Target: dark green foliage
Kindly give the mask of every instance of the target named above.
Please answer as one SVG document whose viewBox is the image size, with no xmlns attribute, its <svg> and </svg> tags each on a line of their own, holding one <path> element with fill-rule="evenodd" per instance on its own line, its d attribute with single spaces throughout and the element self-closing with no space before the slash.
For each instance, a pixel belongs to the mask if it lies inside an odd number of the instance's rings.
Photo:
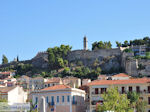
<svg viewBox="0 0 150 112">
<path fill-rule="evenodd" d="M 112 45 L 110 41 L 106 42 L 100 41 L 98 42 L 94 42 L 92 45 L 92 50 L 105 49 L 111 49 Z"/>
<path fill-rule="evenodd" d="M 4 54 L 2 57 L 2 64 L 7 64 L 8 62 L 8 60 L 6 56 Z"/>
<path fill-rule="evenodd" d="M 130 107 L 134 108 L 138 111 L 136 112 L 145 112 L 145 108 L 147 104 L 147 102 L 143 101 L 144 100 L 140 98 L 140 94 L 135 92 L 129 92 L 128 91 L 127 96 L 130 101 Z"/>
<path fill-rule="evenodd" d="M 122 47 L 126 47 L 129 46 L 129 42 L 126 40 L 125 40 L 123 45 L 122 43 Z"/>
<path fill-rule="evenodd" d="M 31 64 L 18 64 L 15 69 L 17 70 L 17 74 L 21 74 L 22 75 L 29 71 L 31 71 L 33 67 L 32 66 Z"/>
<path fill-rule="evenodd" d="M 145 45 L 150 46 L 150 38 L 148 37 L 144 37 L 143 39 L 139 39 L 131 40 L 128 42 L 126 39 L 122 45 L 121 43 L 121 47 L 125 47 L 133 45 L 135 46 L 136 45 Z M 116 43 L 118 48 L 119 45 L 120 47 L 120 42 L 117 41 Z M 150 49 L 147 49 L 147 51 L 150 51 Z"/>
<path fill-rule="evenodd" d="M 64 46 L 66 45 L 62 45 L 59 47 L 49 48 L 47 49 L 49 62 L 50 69 L 57 69 L 62 68 L 66 66 L 68 66 L 68 62 L 69 61 L 65 60 L 66 55 L 67 57 L 68 52 L 70 52 L 72 48 L 73 47 L 71 47 L 68 45 Z"/>
<path fill-rule="evenodd" d="M 144 68 L 146 67 L 141 64 L 138 65 L 138 70 L 141 70 L 146 69 Z"/>
<path fill-rule="evenodd" d="M 116 41 L 116 45 L 117 47 L 121 47 L 122 43 L 121 45 L 121 42 Z"/>
<path fill-rule="evenodd" d="M 128 53 L 132 53 L 133 52 L 132 49 L 128 48 L 124 49 L 124 52 Z"/>
<path fill-rule="evenodd" d="M 17 56 L 17 62 L 19 62 L 19 56 Z"/>
</svg>

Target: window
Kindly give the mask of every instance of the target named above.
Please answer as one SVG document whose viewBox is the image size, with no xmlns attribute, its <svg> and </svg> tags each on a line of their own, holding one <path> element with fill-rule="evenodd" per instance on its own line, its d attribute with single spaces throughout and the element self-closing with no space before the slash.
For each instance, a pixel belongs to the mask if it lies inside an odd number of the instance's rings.
<svg viewBox="0 0 150 112">
<path fill-rule="evenodd" d="M 102 95 L 105 91 L 106 93 L 106 88 L 101 88 L 101 93 Z"/>
<path fill-rule="evenodd" d="M 59 96 L 57 96 L 57 103 L 59 103 Z"/>
<path fill-rule="evenodd" d="M 148 97 L 148 103 L 150 106 L 150 97 Z"/>
<path fill-rule="evenodd" d="M 148 86 L 148 93 L 150 93 L 150 86 Z"/>
<path fill-rule="evenodd" d="M 73 102 L 75 102 L 75 96 L 73 96 Z"/>
<path fill-rule="evenodd" d="M 129 92 L 132 92 L 132 87 L 130 85 L 129 90 Z"/>
<path fill-rule="evenodd" d="M 46 102 L 48 103 L 49 102 L 48 95 L 46 98 Z"/>
<path fill-rule="evenodd" d="M 50 84 L 48 84 L 48 87 L 50 87 Z"/>
<path fill-rule="evenodd" d="M 51 111 L 54 111 L 54 108 L 51 108 Z"/>
<path fill-rule="evenodd" d="M 51 101 L 53 104 L 54 100 L 54 96 L 51 96 Z"/>
<path fill-rule="evenodd" d="M 35 102 L 37 105 L 38 101 L 38 97 L 36 97 Z"/>
<path fill-rule="evenodd" d="M 95 94 L 98 94 L 98 88 L 95 88 Z"/>
<path fill-rule="evenodd" d="M 67 96 L 67 101 L 70 102 L 70 96 Z"/>
<path fill-rule="evenodd" d="M 125 87 L 122 87 L 122 94 L 125 93 Z"/>
<path fill-rule="evenodd" d="M 136 86 L 136 92 L 139 93 L 140 93 L 140 87 L 138 86 Z"/>
<path fill-rule="evenodd" d="M 64 96 L 62 96 L 62 102 L 64 102 Z"/>
</svg>

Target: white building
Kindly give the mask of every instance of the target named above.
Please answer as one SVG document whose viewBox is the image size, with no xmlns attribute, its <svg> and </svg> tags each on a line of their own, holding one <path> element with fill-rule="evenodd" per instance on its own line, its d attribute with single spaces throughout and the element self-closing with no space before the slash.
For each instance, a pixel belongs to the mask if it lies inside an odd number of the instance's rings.
<svg viewBox="0 0 150 112">
<path fill-rule="evenodd" d="M 85 102 L 84 104 L 85 96 L 85 91 L 79 89 L 68 87 L 70 86 L 64 85 L 55 85 L 57 86 L 52 86 L 41 90 L 37 92 L 33 92 L 32 94 L 32 98 L 33 104 L 37 104 L 38 111 L 41 112 L 85 112 Z"/>
<path fill-rule="evenodd" d="M 91 79 L 83 79 L 82 81 L 82 85 L 86 85 L 91 82 Z"/>
<path fill-rule="evenodd" d="M 126 80 L 130 79 L 130 76 L 124 73 L 119 73 L 121 74 L 117 74 L 113 76 L 111 76 L 112 80 Z"/>
<path fill-rule="evenodd" d="M 9 103 L 13 103 L 11 104 L 16 103 L 26 103 L 27 97 L 27 92 L 24 91 L 22 87 L 18 86 L 15 86 L 11 87 L 0 87 L 0 94 L 2 98 L 7 100 L 8 102 Z"/>
</svg>

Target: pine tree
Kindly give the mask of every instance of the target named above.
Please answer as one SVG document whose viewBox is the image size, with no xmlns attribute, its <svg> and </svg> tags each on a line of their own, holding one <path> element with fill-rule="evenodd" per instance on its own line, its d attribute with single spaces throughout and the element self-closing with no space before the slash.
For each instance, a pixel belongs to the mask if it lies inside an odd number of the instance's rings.
<svg viewBox="0 0 150 112">
<path fill-rule="evenodd" d="M 7 64 L 8 62 L 8 60 L 6 56 L 4 55 L 3 54 L 2 60 L 2 64 Z"/>
</svg>

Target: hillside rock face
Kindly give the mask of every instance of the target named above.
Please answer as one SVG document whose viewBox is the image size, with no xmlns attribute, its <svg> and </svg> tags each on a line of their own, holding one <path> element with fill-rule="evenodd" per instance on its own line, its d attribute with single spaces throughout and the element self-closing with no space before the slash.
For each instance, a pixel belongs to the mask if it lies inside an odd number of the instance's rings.
<svg viewBox="0 0 150 112">
<path fill-rule="evenodd" d="M 31 61 L 33 66 L 37 68 L 41 68 L 46 69 L 48 68 L 48 53 L 46 52 L 39 52 Z"/>
<path fill-rule="evenodd" d="M 85 66 L 90 66 L 95 62 L 93 61 L 98 60 L 101 68 L 103 69 L 101 70 L 106 70 L 108 71 L 113 68 L 114 69 L 118 69 L 122 66 L 120 66 L 121 62 L 121 51 L 118 47 L 117 49 L 103 49 L 91 51 L 85 50 L 77 50 L 73 51 L 68 54 L 67 59 L 69 62 L 82 61 Z"/>
<path fill-rule="evenodd" d="M 91 51 L 87 50 L 77 50 L 69 52 L 68 56 L 66 57 L 65 57 L 69 62 L 70 63 L 75 63 L 78 61 L 82 61 L 82 63 L 86 66 L 92 66 L 95 61 L 97 60 L 99 64 L 103 71 L 116 70 L 120 70 L 118 69 L 123 68 L 127 74 L 131 75 L 132 76 L 136 76 L 143 75 L 150 76 L 150 60 L 144 59 L 135 59 L 134 57 L 134 53 L 127 53 L 123 52 L 118 48 L 114 49 L 103 49 Z M 8 67 L 12 65 L 15 66 L 19 63 L 28 64 L 32 64 L 33 66 L 34 67 L 42 69 L 48 69 L 49 65 L 48 60 L 48 53 L 46 52 L 39 52 L 35 57 L 30 60 L 23 61 L 17 62 L 13 62 L 6 64 L 0 65 L 0 68 Z"/>
</svg>

